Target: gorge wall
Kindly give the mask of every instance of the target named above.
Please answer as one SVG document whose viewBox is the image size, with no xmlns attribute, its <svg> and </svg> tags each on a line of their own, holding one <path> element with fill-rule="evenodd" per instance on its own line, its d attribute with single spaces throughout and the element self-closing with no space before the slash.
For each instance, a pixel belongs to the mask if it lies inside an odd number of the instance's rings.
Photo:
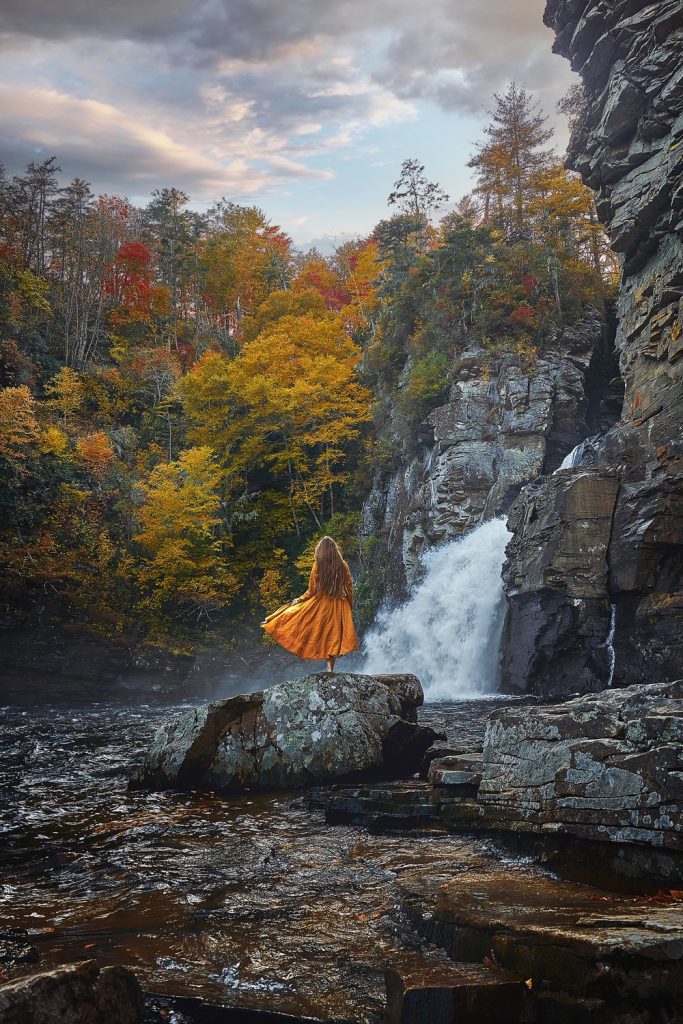
<svg viewBox="0 0 683 1024">
<path fill-rule="evenodd" d="M 588 309 L 581 324 L 558 337 L 553 351 L 545 353 L 531 368 L 515 355 L 493 356 L 483 349 L 466 352 L 460 357 L 447 403 L 431 411 L 412 441 L 397 440 L 394 469 L 378 475 L 364 509 L 365 535 L 380 538 L 380 556 L 390 568 L 382 586 L 390 599 L 401 600 L 419 572 L 421 551 L 467 532 L 484 520 L 506 513 L 525 484 L 558 468 L 564 456 L 595 428 L 590 425 L 604 415 L 614 421 L 614 396 L 603 402 L 588 395 L 592 354 L 603 335 L 603 320 L 596 311 Z"/>
<path fill-rule="evenodd" d="M 588 309 L 581 327 L 565 334 L 531 368 L 512 356 L 493 358 L 486 352 L 466 352 L 455 375 L 448 401 L 420 424 L 414 446 L 396 444 L 394 469 L 378 477 L 365 509 L 365 535 L 380 537 L 379 556 L 389 568 L 381 583 L 392 599 L 400 599 L 416 578 L 421 550 L 462 534 L 494 515 L 507 514 L 513 536 L 503 574 L 507 608 L 501 655 L 501 685 L 505 691 L 556 694 L 597 691 L 608 686 L 673 680 L 683 673 L 683 0 L 646 3 L 641 0 L 549 0 L 544 20 L 557 34 L 555 48 L 583 78 L 588 106 L 570 144 L 569 164 L 596 193 L 597 209 L 621 262 L 621 283 L 616 310 L 614 380 L 605 371 L 604 330 L 598 315 Z M 562 465 L 563 457 L 589 434 L 598 438 Z M 603 371 L 598 381 L 596 355 L 602 350 Z"/>
<path fill-rule="evenodd" d="M 558 693 L 593 690 L 640 681 L 660 682 L 683 675 L 683 242 L 683 4 L 678 0 L 656 3 L 549 0 L 544 20 L 558 34 L 555 47 L 583 77 L 588 107 L 571 143 L 569 163 L 596 192 L 597 208 L 622 263 L 616 342 L 626 391 L 621 419 L 591 451 L 591 466 L 578 465 L 526 489 L 511 510 L 510 527 L 515 534 L 503 573 L 508 605 L 502 652 L 502 685 L 506 690 Z"/>
</svg>

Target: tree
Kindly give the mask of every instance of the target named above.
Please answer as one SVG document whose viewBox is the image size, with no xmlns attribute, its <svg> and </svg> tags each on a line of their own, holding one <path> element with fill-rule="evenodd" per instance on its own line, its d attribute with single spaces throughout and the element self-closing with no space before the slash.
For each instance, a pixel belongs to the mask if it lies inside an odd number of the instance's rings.
<svg viewBox="0 0 683 1024">
<path fill-rule="evenodd" d="M 584 129 L 584 122 L 588 104 L 586 93 L 582 83 L 579 82 L 572 84 L 565 95 L 558 101 L 556 107 L 557 111 L 567 117 L 569 131 L 571 137 L 577 137 Z"/>
<path fill-rule="evenodd" d="M 334 504 L 334 487 L 346 479 L 343 467 L 348 458 L 349 443 L 358 435 L 360 425 L 369 419 L 369 393 L 358 381 L 356 371 L 361 353 L 331 316 L 324 319 L 310 315 L 282 318 L 273 327 L 245 345 L 234 361 L 215 351 L 207 353 L 176 387 L 191 425 L 190 436 L 193 443 L 214 446 L 224 468 L 224 478 L 227 494 L 239 494 L 259 483 L 262 490 L 285 495 L 294 529 L 300 533 L 302 512 L 308 512 L 317 526 L 323 517 L 322 498 L 327 495 L 329 508 Z"/>
<path fill-rule="evenodd" d="M 181 616 L 188 616 L 197 620 L 211 618 L 211 613 L 226 604 L 234 594 L 236 586 L 235 578 L 225 564 L 225 546 L 219 534 L 222 520 L 220 492 L 221 473 L 211 448 L 204 446 L 184 450 L 176 461 L 156 466 L 142 487 L 144 502 L 138 513 L 139 529 L 135 537 L 143 552 L 137 573 L 139 581 L 147 594 L 146 605 L 161 618 L 175 608 Z"/>
<path fill-rule="evenodd" d="M 78 439 L 75 448 L 76 459 L 93 477 L 102 478 L 115 454 L 110 440 L 106 434 L 101 431 L 97 431 Z"/>
<path fill-rule="evenodd" d="M 45 390 L 48 397 L 46 404 L 60 413 L 65 427 L 67 426 L 68 421 L 81 407 L 84 400 L 85 392 L 82 375 L 68 367 L 63 367 L 46 386 Z"/>
<path fill-rule="evenodd" d="M 542 148 L 552 138 L 553 130 L 546 127 L 547 118 L 541 113 L 538 105 L 524 89 L 513 82 L 504 94 L 494 94 L 495 106 L 490 115 L 492 119 L 485 131 L 489 141 L 478 145 L 477 151 L 468 164 L 478 172 L 478 183 L 475 190 L 483 197 L 487 219 L 492 215 L 503 230 L 525 230 L 527 208 L 533 197 L 531 185 L 533 175 L 550 160 L 550 153 Z M 492 200 L 496 207 L 491 211 Z"/>
<path fill-rule="evenodd" d="M 291 240 L 277 227 L 271 224 L 260 209 L 222 201 L 210 209 L 207 215 L 207 232 L 198 247 L 198 267 L 202 288 L 203 302 L 200 316 L 226 347 L 237 347 L 235 343 L 241 334 L 243 318 L 254 312 L 271 291 L 286 288 L 289 284 L 291 256 Z"/>
<path fill-rule="evenodd" d="M 25 460 L 39 440 L 40 432 L 35 416 L 35 402 L 28 386 L 0 388 L 0 457 L 11 460 Z"/>
<path fill-rule="evenodd" d="M 109 315 L 110 322 L 116 330 L 121 354 L 127 350 L 129 343 L 138 343 L 156 334 L 169 312 L 169 289 L 164 285 L 155 283 L 155 278 L 151 250 L 141 242 L 131 241 L 120 246 L 113 263 L 108 269 L 106 284 L 107 292 L 114 304 Z"/>
<path fill-rule="evenodd" d="M 388 205 L 398 205 L 400 211 L 405 214 L 429 222 L 430 216 L 433 211 L 448 202 L 449 197 L 437 183 L 429 182 L 424 173 L 425 167 L 415 159 L 408 159 L 403 162 L 400 175 L 394 184 L 394 189 L 388 197 Z"/>
<path fill-rule="evenodd" d="M 80 178 L 75 178 L 60 194 L 52 205 L 49 221 L 50 267 L 52 302 L 63 341 L 64 358 L 67 365 L 80 369 L 93 357 L 104 334 L 104 323 L 102 301 L 99 244 L 95 212 L 96 206 L 89 184 Z"/>
<path fill-rule="evenodd" d="M 190 196 L 175 187 L 153 190 L 152 199 L 144 213 L 145 222 L 151 227 L 155 241 L 161 280 L 168 290 L 169 298 L 170 338 L 177 349 L 179 320 L 185 318 L 193 298 L 192 275 L 195 269 L 195 244 L 203 228 L 203 217 L 184 208 L 190 200 Z"/>
</svg>

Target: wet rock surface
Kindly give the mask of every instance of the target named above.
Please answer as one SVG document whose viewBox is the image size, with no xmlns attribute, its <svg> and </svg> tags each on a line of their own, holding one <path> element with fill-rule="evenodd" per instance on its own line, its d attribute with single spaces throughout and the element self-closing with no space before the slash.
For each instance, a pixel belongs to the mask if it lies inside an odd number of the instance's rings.
<svg viewBox="0 0 683 1024">
<path fill-rule="evenodd" d="M 93 960 L 36 973 L 0 986 L 0 1023 L 5 1024 L 98 1024 L 105 1020 L 111 1024 L 142 1024 L 144 1004 L 141 988 L 133 972 L 121 966 L 99 967 Z"/>
<path fill-rule="evenodd" d="M 520 978 L 495 966 L 461 962 L 425 963 L 415 956 L 400 963 L 395 960 L 386 970 L 387 1002 L 386 1024 L 420 1024 L 425 1021 L 434 1024 L 453 1024 L 458 1021 L 466 1021 L 470 1024 L 515 1024 L 521 1020 L 527 1003 L 525 988 Z"/>
<path fill-rule="evenodd" d="M 675 679 L 683 675 L 683 443 L 683 233 L 683 4 L 678 0 L 659 3 L 549 0 L 544 19 L 557 33 L 556 48 L 584 78 L 588 108 L 570 144 L 570 164 L 595 191 L 598 211 L 623 262 L 615 338 L 626 392 L 621 420 L 605 435 L 597 463 L 606 481 L 616 475 L 618 485 L 609 536 L 584 534 L 582 563 L 598 560 L 607 565 L 602 611 L 575 605 L 583 597 L 572 592 L 571 565 L 551 589 L 542 582 L 521 587 L 514 581 L 535 558 L 540 528 L 534 517 L 543 517 L 544 541 L 558 547 L 573 524 L 562 488 L 552 480 L 521 496 L 512 516 L 519 525 L 505 586 L 509 597 L 509 617 L 504 636 L 503 685 L 519 690 L 526 665 L 530 691 L 553 693 L 596 690 L 608 684 L 625 685 L 645 679 L 653 682 Z M 604 639 L 611 631 L 615 658 L 606 662 Z M 594 632 L 583 627 L 584 611 L 599 625 Z"/>
<path fill-rule="evenodd" d="M 140 770 L 133 775 L 131 786 L 143 788 L 201 788 L 222 791 L 286 789 L 332 779 L 373 774 L 390 778 L 409 775 L 419 767 L 425 752 L 437 735 L 432 729 L 417 724 L 417 709 L 423 702 L 422 686 L 414 675 L 371 676 L 343 673 L 316 673 L 265 690 L 190 709 L 158 731 Z"/>
<path fill-rule="evenodd" d="M 546 482 L 528 488 L 511 510 L 508 526 L 513 534 L 503 571 L 507 608 L 501 645 L 501 677 L 505 690 L 553 695 L 599 690 L 610 684 L 613 671 L 612 605 L 608 586 L 608 550 L 619 486 L 616 473 L 595 468 L 562 469 Z"/>
<path fill-rule="evenodd" d="M 38 951 L 39 964 L 16 961 L 0 964 L 5 982 L 94 956 L 102 967 L 123 962 L 134 971 L 145 991 L 163 993 L 179 1024 L 221 1020 L 212 1007 L 238 1011 L 235 1021 L 275 1022 L 279 1013 L 312 1020 L 380 1024 L 386 1011 L 385 968 L 408 971 L 411 962 L 431 978 L 446 970 L 474 974 L 499 967 L 532 984 L 526 1021 L 676 1022 L 681 949 L 681 906 L 659 880 L 644 893 L 641 882 L 663 850 L 633 864 L 632 895 L 599 889 L 595 854 L 584 877 L 593 886 L 551 876 L 525 851 L 512 852 L 487 830 L 473 831 L 476 800 L 419 782 L 354 787 L 396 806 L 432 808 L 413 831 L 379 832 L 359 823 L 330 827 L 320 810 L 309 811 L 294 794 L 213 796 L 205 794 L 127 792 L 126 785 L 131 758 L 141 764 L 154 726 L 170 716 L 168 706 L 43 706 L 32 702 L 30 710 L 6 706 L 0 719 L 0 776 L 3 782 L 0 916 Z M 423 707 L 420 719 L 446 732 L 449 748 L 471 749 L 482 741 L 487 717 L 505 698 Z M 148 1000 L 146 1024 L 159 1024 L 160 1018 Z M 604 844 L 620 856 L 628 844 Z M 555 873 L 561 860 L 545 858 Z M 521 709 L 522 701 L 508 698 L 511 707 Z"/>
</svg>

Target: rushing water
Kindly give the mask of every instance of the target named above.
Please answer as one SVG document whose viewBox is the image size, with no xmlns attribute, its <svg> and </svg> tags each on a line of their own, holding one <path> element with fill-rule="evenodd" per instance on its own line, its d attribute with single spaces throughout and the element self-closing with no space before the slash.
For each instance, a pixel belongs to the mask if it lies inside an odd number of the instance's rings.
<svg viewBox="0 0 683 1024">
<path fill-rule="evenodd" d="M 600 443 L 603 437 L 603 434 L 595 434 L 583 440 L 565 456 L 558 469 L 562 470 L 581 467 L 585 465 L 594 465 L 600 448 Z"/>
<path fill-rule="evenodd" d="M 0 918 L 2 925 L 28 928 L 40 954 L 40 968 L 96 956 L 102 964 L 119 962 L 132 966 L 147 989 L 200 996 L 222 1005 L 267 1008 L 301 1015 L 346 1017 L 359 1022 L 379 1022 L 384 1002 L 383 966 L 394 951 L 417 946 L 405 917 L 397 884 L 411 872 L 436 891 L 449 871 L 462 870 L 485 845 L 464 837 L 404 835 L 374 836 L 359 828 L 326 826 L 320 812 L 309 812 L 297 794 L 228 798 L 202 794 L 128 793 L 125 787 L 131 766 L 139 761 L 155 727 L 179 711 L 181 706 L 130 706 L 111 702 L 77 706 L 7 707 L 0 709 L 0 805 L 1 853 Z M 458 728 L 450 734 L 466 744 L 482 736 L 481 705 L 430 706 L 425 717 L 432 725 Z M 10 973 L 21 974 L 37 968 L 18 963 Z"/>
<path fill-rule="evenodd" d="M 424 558 L 424 576 L 407 602 L 398 608 L 381 610 L 365 641 L 363 670 L 370 673 L 398 671 L 415 673 L 421 678 L 427 701 L 490 693 L 496 689 L 499 645 L 504 613 L 501 571 L 510 534 L 503 520 L 497 519 L 483 524 L 462 538 L 429 551 Z"/>
</svg>

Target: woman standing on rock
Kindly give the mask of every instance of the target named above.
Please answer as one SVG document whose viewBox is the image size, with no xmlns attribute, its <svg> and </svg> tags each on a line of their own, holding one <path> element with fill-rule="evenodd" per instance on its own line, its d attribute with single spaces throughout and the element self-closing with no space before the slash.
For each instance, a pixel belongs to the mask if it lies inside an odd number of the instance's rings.
<svg viewBox="0 0 683 1024">
<path fill-rule="evenodd" d="M 350 571 L 335 541 L 329 537 L 323 537 L 317 545 L 307 591 L 287 605 L 283 606 L 266 618 L 262 626 L 281 646 L 302 658 L 310 660 L 326 660 L 328 672 L 333 671 L 336 658 L 357 649 L 358 644 L 352 618 L 352 581 Z"/>
</svg>

